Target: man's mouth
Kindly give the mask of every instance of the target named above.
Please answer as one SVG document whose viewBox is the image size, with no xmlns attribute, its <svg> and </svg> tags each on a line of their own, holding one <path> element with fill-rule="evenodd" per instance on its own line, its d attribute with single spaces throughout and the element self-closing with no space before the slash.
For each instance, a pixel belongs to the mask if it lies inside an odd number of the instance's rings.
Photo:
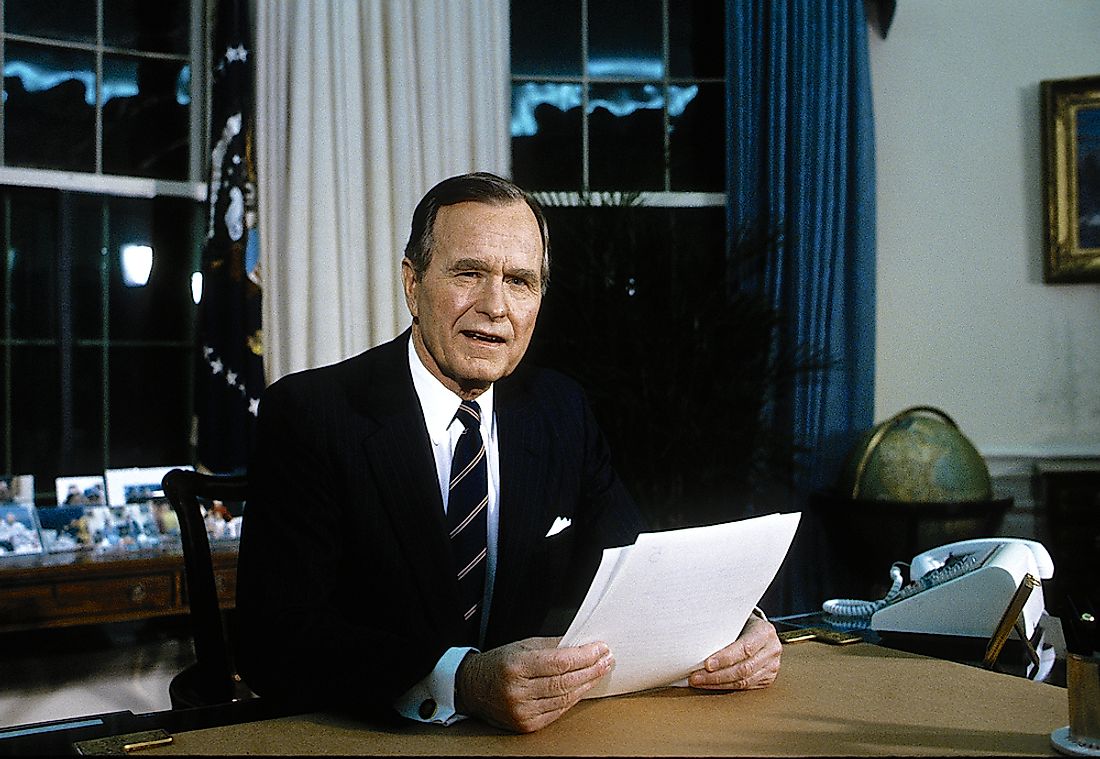
<svg viewBox="0 0 1100 759">
<path fill-rule="evenodd" d="M 467 337 L 476 341 L 488 344 L 502 344 L 506 342 L 504 338 L 494 335 L 472 330 L 463 330 L 462 334 Z"/>
</svg>

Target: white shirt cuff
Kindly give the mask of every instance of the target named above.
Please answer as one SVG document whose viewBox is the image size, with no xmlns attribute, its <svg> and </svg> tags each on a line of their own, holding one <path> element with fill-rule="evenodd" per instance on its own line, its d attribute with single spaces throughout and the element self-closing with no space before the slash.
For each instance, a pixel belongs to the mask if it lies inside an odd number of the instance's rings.
<svg viewBox="0 0 1100 759">
<path fill-rule="evenodd" d="M 419 722 L 448 725 L 464 719 L 466 715 L 458 714 L 455 709 L 455 679 L 458 668 L 466 654 L 477 649 L 470 647 L 452 647 L 441 656 L 431 673 L 407 691 L 394 703 L 394 707 L 402 716 Z"/>
</svg>

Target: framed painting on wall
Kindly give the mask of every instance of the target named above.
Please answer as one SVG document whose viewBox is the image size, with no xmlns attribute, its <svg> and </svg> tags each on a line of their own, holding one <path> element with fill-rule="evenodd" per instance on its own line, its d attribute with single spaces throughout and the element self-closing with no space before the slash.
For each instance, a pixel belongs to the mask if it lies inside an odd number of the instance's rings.
<svg viewBox="0 0 1100 759">
<path fill-rule="evenodd" d="M 1100 76 L 1041 81 L 1043 175 L 1046 209 L 1046 238 L 1044 264 L 1044 281 L 1051 283 L 1078 282 L 1100 282 Z"/>
</svg>

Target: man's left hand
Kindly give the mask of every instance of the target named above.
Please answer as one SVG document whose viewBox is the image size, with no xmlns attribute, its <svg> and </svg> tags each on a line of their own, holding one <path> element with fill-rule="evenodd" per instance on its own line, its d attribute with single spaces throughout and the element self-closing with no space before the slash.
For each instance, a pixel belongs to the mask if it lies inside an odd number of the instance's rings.
<svg viewBox="0 0 1100 759">
<path fill-rule="evenodd" d="M 754 613 L 750 617 L 739 637 L 734 642 L 707 658 L 703 668 L 691 673 L 688 683 L 693 687 L 720 690 L 751 689 L 767 687 L 775 680 L 780 667 L 781 645 L 774 626 Z"/>
</svg>

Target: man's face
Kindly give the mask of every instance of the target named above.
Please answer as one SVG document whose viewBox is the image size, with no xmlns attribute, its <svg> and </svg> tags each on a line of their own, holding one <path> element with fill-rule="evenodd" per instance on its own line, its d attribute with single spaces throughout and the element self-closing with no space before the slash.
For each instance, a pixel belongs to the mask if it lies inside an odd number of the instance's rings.
<svg viewBox="0 0 1100 759">
<path fill-rule="evenodd" d="M 521 360 L 529 344 L 541 302 L 542 239 L 536 217 L 524 201 L 503 205 L 469 202 L 441 207 L 435 220 L 430 263 L 421 280 L 417 280 L 407 258 L 401 263 L 406 301 L 413 318 L 412 337 L 415 349 L 429 371 L 452 391 L 466 399 L 476 397 L 492 383 L 511 373 Z"/>
</svg>

